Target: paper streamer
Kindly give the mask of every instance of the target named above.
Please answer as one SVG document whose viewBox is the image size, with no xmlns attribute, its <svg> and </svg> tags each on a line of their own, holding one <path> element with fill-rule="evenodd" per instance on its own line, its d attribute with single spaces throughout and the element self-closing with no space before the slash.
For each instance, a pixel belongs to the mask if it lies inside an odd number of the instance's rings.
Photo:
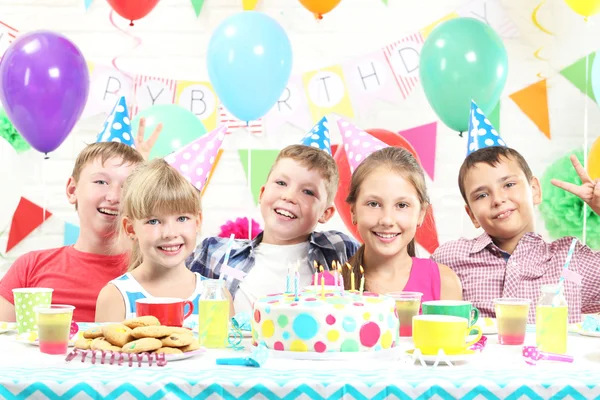
<svg viewBox="0 0 600 400">
<path fill-rule="evenodd" d="M 539 23 L 537 15 L 541 7 L 545 5 L 546 0 L 542 0 L 534 9 L 531 16 L 531 19 L 534 26 L 544 33 L 553 36 L 555 36 L 553 32 L 549 30 Z M 541 61 L 548 62 L 549 60 L 541 57 L 539 53 L 543 50 L 543 46 L 535 50 L 533 54 L 534 58 L 535 58 Z M 539 72 L 535 75 L 540 79 L 545 79 L 545 77 Z"/>
<path fill-rule="evenodd" d="M 126 54 L 130 53 L 140 46 L 142 42 L 141 38 L 131 34 L 118 26 L 116 24 L 114 21 L 114 10 L 110 10 L 109 19 L 112 26 L 124 34 L 128 36 L 134 40 L 134 46 L 125 52 L 118 55 L 111 60 L 112 66 L 118 71 L 129 78 L 135 81 L 135 77 L 122 70 L 118 67 L 116 63 L 117 59 L 125 55 Z"/>
</svg>

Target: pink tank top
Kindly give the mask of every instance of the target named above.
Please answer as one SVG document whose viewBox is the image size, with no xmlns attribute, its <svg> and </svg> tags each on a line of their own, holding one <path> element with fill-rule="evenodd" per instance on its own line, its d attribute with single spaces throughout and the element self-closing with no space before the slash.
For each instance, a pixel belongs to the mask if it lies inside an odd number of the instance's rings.
<svg viewBox="0 0 600 400">
<path fill-rule="evenodd" d="M 408 281 L 403 291 L 423 292 L 422 301 L 440 300 L 440 274 L 438 264 L 431 259 L 427 259 L 412 257 L 413 262 Z"/>
</svg>

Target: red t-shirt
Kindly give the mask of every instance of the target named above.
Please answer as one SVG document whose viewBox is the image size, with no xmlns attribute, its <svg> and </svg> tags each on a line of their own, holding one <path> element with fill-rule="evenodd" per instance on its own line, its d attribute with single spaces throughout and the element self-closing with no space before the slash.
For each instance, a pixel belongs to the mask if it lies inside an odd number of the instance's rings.
<svg viewBox="0 0 600 400">
<path fill-rule="evenodd" d="M 111 280 L 123 274 L 127 268 L 127 258 L 125 254 L 110 256 L 81 252 L 69 246 L 59 248 L 30 252 L 17 258 L 0 282 L 0 295 L 10 302 L 14 304 L 12 289 L 28 287 L 42 287 L 53 288 L 52 304 L 66 304 L 76 306 L 73 319 L 77 322 L 94 322 L 95 316 L 96 300 L 101 289 Z"/>
</svg>

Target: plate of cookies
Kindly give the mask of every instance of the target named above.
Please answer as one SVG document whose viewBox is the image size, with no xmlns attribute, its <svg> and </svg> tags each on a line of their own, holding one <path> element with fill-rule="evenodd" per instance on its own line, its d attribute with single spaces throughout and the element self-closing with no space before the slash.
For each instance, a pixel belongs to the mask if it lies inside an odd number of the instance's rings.
<svg viewBox="0 0 600 400">
<path fill-rule="evenodd" d="M 90 350 L 92 355 L 94 351 L 130 354 L 164 354 L 163 358 L 169 361 L 174 361 L 189 358 L 203 353 L 206 350 L 200 347 L 198 340 L 190 329 L 180 327 L 162 326 L 158 319 L 152 316 L 144 316 L 126 320 L 120 323 L 110 323 L 84 330 L 81 338 L 75 341 L 74 347 L 84 354 L 88 354 L 82 351 Z"/>
</svg>

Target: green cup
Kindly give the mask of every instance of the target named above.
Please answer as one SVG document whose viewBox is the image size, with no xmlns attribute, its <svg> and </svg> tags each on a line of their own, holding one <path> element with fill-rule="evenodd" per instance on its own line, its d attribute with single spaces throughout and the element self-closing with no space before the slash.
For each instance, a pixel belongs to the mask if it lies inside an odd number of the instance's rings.
<svg viewBox="0 0 600 400">
<path fill-rule="evenodd" d="M 52 299 L 53 288 L 17 288 L 12 290 L 13 292 L 15 313 L 18 333 L 23 333 L 37 330 L 36 314 L 33 307 L 40 306 L 50 306 Z"/>
<path fill-rule="evenodd" d="M 479 310 L 471 305 L 472 303 L 465 301 L 443 300 L 437 301 L 428 301 L 422 303 L 422 314 L 429 315 L 448 315 L 465 318 L 469 321 L 469 327 L 473 326 L 477 321 L 479 316 Z"/>
</svg>

